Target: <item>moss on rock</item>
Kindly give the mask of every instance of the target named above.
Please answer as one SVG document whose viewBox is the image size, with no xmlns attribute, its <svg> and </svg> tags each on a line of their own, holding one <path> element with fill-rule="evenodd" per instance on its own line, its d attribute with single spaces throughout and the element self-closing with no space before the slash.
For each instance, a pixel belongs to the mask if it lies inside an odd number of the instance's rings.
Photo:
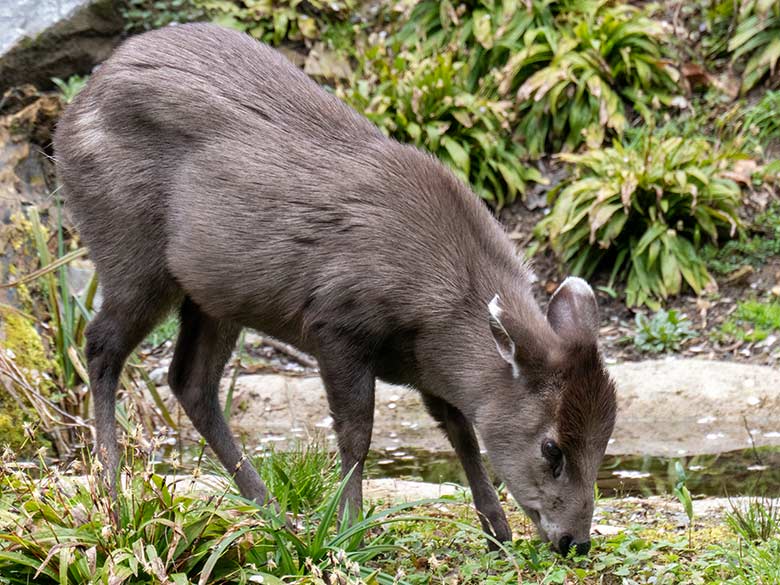
<svg viewBox="0 0 780 585">
<path fill-rule="evenodd" d="M 0 322 L 0 342 L 6 354 L 36 391 L 49 398 L 56 387 L 52 377 L 57 376 L 58 364 L 47 355 L 43 339 L 32 323 L 26 318 L 13 312 L 7 311 Z M 16 391 L 14 397 L 4 386 L 0 386 L 0 445 L 8 445 L 13 449 L 20 449 L 25 444 L 24 427 L 25 423 L 35 423 L 34 410 L 31 405 L 22 405 L 17 401 L 23 397 L 23 393 Z M 10 380 L 6 380 L 6 384 L 13 384 Z M 32 445 L 29 450 L 34 450 Z"/>
</svg>

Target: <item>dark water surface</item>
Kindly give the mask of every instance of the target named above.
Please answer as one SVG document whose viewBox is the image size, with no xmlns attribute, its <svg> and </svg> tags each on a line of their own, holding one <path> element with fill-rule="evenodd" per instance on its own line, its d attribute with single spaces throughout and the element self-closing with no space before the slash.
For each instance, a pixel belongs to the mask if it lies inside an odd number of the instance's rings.
<svg viewBox="0 0 780 585">
<path fill-rule="evenodd" d="M 780 498 L 780 449 L 749 449 L 713 455 L 690 456 L 671 459 L 647 456 L 606 456 L 598 477 L 598 484 L 601 494 L 606 497 L 619 496 L 658 495 L 672 493 L 678 478 L 675 468 L 677 461 L 681 462 L 685 470 L 687 487 L 693 495 L 715 496 L 762 495 Z M 366 475 L 373 478 L 387 477 L 425 481 L 434 483 L 449 482 L 467 485 L 465 476 L 454 454 L 444 453 L 431 453 L 418 450 L 404 449 L 389 453 L 370 453 Z"/>
</svg>

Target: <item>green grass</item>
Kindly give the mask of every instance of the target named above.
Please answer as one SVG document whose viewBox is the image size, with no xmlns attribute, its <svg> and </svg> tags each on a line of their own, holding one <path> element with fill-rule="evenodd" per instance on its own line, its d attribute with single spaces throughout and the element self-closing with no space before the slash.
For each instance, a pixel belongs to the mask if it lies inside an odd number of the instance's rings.
<svg viewBox="0 0 780 585">
<path fill-rule="evenodd" d="M 749 300 L 738 302 L 736 312 L 721 327 L 721 334 L 741 341 L 752 342 L 761 342 L 771 334 L 780 332 L 780 302 L 774 300 L 770 301 Z"/>
<path fill-rule="evenodd" d="M 175 314 L 171 314 L 152 331 L 146 339 L 144 343 L 152 347 L 157 347 L 170 340 L 173 340 L 177 334 L 179 329 L 179 321 Z"/>
<path fill-rule="evenodd" d="M 290 453 L 269 452 L 258 465 L 282 510 L 260 507 L 239 497 L 224 476 L 193 492 L 156 473 L 151 453 L 161 446 L 155 441 L 150 449 L 136 445 L 126 449 L 126 474 L 131 484 L 121 494 L 117 508 L 121 530 L 111 522 L 101 485 L 92 475 L 80 482 L 45 464 L 41 452 L 36 470 L 20 468 L 10 452 L 0 460 L 0 584 L 131 584 L 146 585 L 280 583 L 322 584 L 324 573 L 338 577 L 338 583 L 397 584 L 495 584 L 730 583 L 774 583 L 780 561 L 776 510 L 770 500 L 756 499 L 741 507 L 736 504 L 724 523 L 718 518 L 696 517 L 689 528 L 678 526 L 672 515 L 643 507 L 641 503 L 602 499 L 599 522 L 623 527 L 621 534 L 595 538 L 591 556 L 563 559 L 535 537 L 530 523 L 511 503 L 504 503 L 517 538 L 502 551 L 487 553 L 467 491 L 451 497 L 400 505 L 384 502 L 368 509 L 363 520 L 349 529 L 336 527 L 336 512 L 343 484 L 337 480 L 334 458 L 315 445 L 301 446 Z M 284 512 L 292 512 L 291 499 L 284 494 L 300 493 L 297 513 L 285 517 Z"/>
<path fill-rule="evenodd" d="M 780 508 L 771 498 L 750 498 L 744 505 L 733 504 L 732 509 L 726 516 L 725 520 L 728 526 L 745 541 L 756 543 L 767 542 L 780 533 Z"/>
<path fill-rule="evenodd" d="M 338 484 L 339 470 L 335 456 L 316 444 L 299 443 L 290 450 L 285 452 L 270 451 L 256 460 L 256 465 L 262 478 L 281 506 L 295 515 L 314 510 L 324 501 L 330 498 Z"/>
</svg>

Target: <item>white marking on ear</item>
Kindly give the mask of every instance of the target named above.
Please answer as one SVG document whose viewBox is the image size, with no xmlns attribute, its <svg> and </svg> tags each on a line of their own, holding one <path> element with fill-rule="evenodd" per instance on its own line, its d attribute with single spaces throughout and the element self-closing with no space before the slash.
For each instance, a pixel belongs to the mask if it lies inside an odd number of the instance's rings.
<svg viewBox="0 0 780 585">
<path fill-rule="evenodd" d="M 550 299 L 547 310 L 547 317 L 554 330 L 563 337 L 571 338 L 575 336 L 596 337 L 599 324 L 597 299 L 593 290 L 587 282 L 581 278 L 570 276 L 561 283 Z"/>
<path fill-rule="evenodd" d="M 551 297 L 550 301 L 552 301 L 560 291 L 566 288 L 570 289 L 573 294 L 584 296 L 595 297 L 595 294 L 589 284 L 582 278 L 574 276 L 569 276 L 560 284 Z"/>
<path fill-rule="evenodd" d="M 501 322 L 500 318 L 503 312 L 500 306 L 500 299 L 497 293 L 488 305 L 490 316 L 491 331 L 498 351 L 500 355 L 512 368 L 513 378 L 519 378 L 520 374 L 519 366 L 516 360 L 516 346 L 514 341 Z"/>
</svg>

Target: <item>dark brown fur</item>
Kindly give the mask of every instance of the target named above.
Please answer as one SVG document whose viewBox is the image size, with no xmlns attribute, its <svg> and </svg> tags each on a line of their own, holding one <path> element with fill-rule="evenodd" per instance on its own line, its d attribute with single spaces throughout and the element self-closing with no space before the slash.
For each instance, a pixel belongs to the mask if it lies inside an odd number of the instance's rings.
<svg viewBox="0 0 780 585">
<path fill-rule="evenodd" d="M 492 459 L 520 502 L 530 510 L 567 519 L 576 515 L 577 529 L 553 523 L 581 542 L 588 500 L 575 512 L 545 510 L 562 499 L 551 491 L 567 490 L 592 494 L 592 485 L 552 483 L 539 453 L 541 437 L 560 433 L 572 446 L 582 440 L 593 446 L 586 460 L 600 460 L 613 417 L 606 416 L 594 443 L 572 424 L 557 430 L 556 413 L 576 422 L 580 412 L 610 412 L 611 395 L 598 391 L 607 381 L 602 370 L 583 381 L 569 377 L 596 372 L 597 353 L 571 354 L 571 364 L 555 365 L 569 328 L 596 341 L 591 326 L 595 304 L 583 287 L 570 286 L 557 295 L 549 321 L 533 301 L 528 268 L 480 200 L 432 156 L 384 137 L 373 125 L 317 85 L 276 52 L 240 33 L 202 24 L 171 27 L 130 39 L 104 64 L 63 116 L 54 141 L 57 164 L 66 199 L 98 269 L 106 301 L 87 332 L 90 380 L 95 399 L 98 452 L 112 474 L 118 459 L 113 417 L 116 380 L 127 355 L 168 311 L 178 306 L 183 323 L 168 379 L 188 415 L 230 471 L 245 496 L 263 501 L 267 491 L 252 467 L 245 464 L 221 414 L 217 394 L 219 378 L 241 327 L 253 327 L 317 355 L 332 412 L 344 469 L 357 468 L 344 494 L 353 511 L 360 507 L 362 466 L 371 441 L 375 377 L 417 388 L 463 462 L 485 530 L 503 540 L 512 535 L 482 463 L 474 427 L 479 431 Z M 505 307 L 505 325 L 490 325 L 487 305 L 497 293 Z M 502 358 L 497 351 L 496 326 L 518 353 Z"/>
</svg>

